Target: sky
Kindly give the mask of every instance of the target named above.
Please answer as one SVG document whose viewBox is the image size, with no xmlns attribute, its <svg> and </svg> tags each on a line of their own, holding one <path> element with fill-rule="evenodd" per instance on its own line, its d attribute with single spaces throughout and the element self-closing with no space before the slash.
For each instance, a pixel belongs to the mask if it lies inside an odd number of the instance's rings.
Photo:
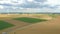
<svg viewBox="0 0 60 34">
<path fill-rule="evenodd" d="M 47 12 L 45 11 L 52 12 L 60 12 L 60 0 L 0 0 L 0 12 L 4 12 L 13 11 L 22 11 L 19 9 L 26 9 L 26 8 L 30 9 L 28 8 L 32 9 L 36 9 L 37 10 L 37 8 L 41 10 L 38 11 L 42 12 Z M 37 12 L 37 11 L 36 11 L 36 12 Z"/>
</svg>

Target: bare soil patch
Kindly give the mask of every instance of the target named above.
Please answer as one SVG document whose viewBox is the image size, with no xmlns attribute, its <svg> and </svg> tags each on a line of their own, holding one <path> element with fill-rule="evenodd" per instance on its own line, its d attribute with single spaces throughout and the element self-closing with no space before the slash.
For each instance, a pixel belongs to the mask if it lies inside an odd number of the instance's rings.
<svg viewBox="0 0 60 34">
<path fill-rule="evenodd" d="M 33 27 L 31 26 L 30 29 L 28 29 L 26 28 L 27 30 L 24 29 L 24 30 L 19 30 L 19 28 L 25 27 L 24 26 L 27 26 L 30 25 L 30 23 L 26 23 L 21 21 L 17 21 L 17 20 L 12 20 L 12 18 L 18 18 L 18 17 L 31 17 L 31 18 L 38 18 L 39 19 L 39 18 L 44 18 L 47 19 L 48 16 L 48 20 L 51 20 L 52 18 L 50 16 L 46 15 L 44 16 L 44 14 L 38 14 L 38 17 L 36 16 L 37 14 L 9 14 L 7 15 L 7 14 L 4 14 L 2 15 L 2 14 L 0 14 L 0 20 L 3 20 L 9 23 L 14 24 L 16 26 L 4 30 L 1 30 L 0 33 L 1 34 L 2 32 L 8 32 L 8 34 L 14 34 L 14 31 L 16 31 L 17 34 L 20 34 L 21 33 L 21 34 L 24 34 L 25 33 L 25 31 L 27 32 L 28 31 L 29 32 L 29 30 L 33 29 L 31 27 Z M 41 25 L 38 25 L 42 27 L 44 25 L 40 23 Z M 36 27 L 38 28 L 37 24 Z M 24 31 L 24 30 L 26 30 Z M 17 30 L 17 31 L 16 30 Z M 31 32 L 30 33 L 31 33 Z M 27 33 L 26 34 L 27 34 Z"/>
<path fill-rule="evenodd" d="M 16 33 L 14 34 L 60 34 L 60 16 L 58 16 L 58 17 L 52 20 L 46 22 L 38 23 L 25 27 L 22 31 L 22 29 L 19 30 L 19 29 L 15 31 Z"/>
</svg>

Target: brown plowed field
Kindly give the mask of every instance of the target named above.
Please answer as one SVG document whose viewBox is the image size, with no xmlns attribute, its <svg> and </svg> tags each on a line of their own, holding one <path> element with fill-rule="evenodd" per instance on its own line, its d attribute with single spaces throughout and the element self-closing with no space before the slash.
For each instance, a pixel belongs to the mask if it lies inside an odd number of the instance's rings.
<svg viewBox="0 0 60 34">
<path fill-rule="evenodd" d="M 60 26 L 59 24 L 60 20 L 59 22 L 60 18 L 60 17 L 56 17 L 55 19 L 51 20 L 53 18 L 47 15 L 41 14 L 36 15 L 38 14 L 10 14 L 8 15 L 4 14 L 2 15 L 1 13 L 0 17 L 1 15 L 0 20 L 3 20 L 7 22 L 15 25 L 14 27 L 11 27 L 0 31 L 0 34 L 2 34 L 2 32 L 7 32 L 9 34 L 15 34 L 13 33 L 18 34 L 46 34 L 44 33 L 49 34 L 51 32 L 52 33 L 57 32 L 55 33 L 59 33 L 58 30 L 60 29 L 59 25 Z M 41 18 L 49 20 L 46 22 L 42 22 L 34 24 L 26 23 L 21 21 L 13 20 L 11 19 L 14 18 L 18 18 L 19 17 L 26 17 L 37 18 Z"/>
<path fill-rule="evenodd" d="M 60 16 L 56 17 L 56 18 L 46 22 L 39 23 L 33 24 L 24 28 L 23 30 L 19 29 L 21 30 L 17 30 L 16 29 L 15 34 L 60 34 Z"/>
</svg>

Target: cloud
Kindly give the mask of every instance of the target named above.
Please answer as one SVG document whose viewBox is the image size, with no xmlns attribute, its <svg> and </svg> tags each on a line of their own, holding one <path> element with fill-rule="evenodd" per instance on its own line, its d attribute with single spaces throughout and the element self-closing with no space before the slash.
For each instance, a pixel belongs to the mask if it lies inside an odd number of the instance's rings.
<svg viewBox="0 0 60 34">
<path fill-rule="evenodd" d="M 60 0 L 46 0 L 48 1 L 47 4 L 52 5 L 60 5 Z"/>
<path fill-rule="evenodd" d="M 16 11 L 14 10 L 19 11 L 20 9 L 29 8 L 38 8 L 42 10 L 42 11 L 48 11 L 46 10 L 51 11 L 55 11 L 56 10 L 57 12 L 60 8 L 60 0 L 0 0 L 0 11 L 1 9 L 5 10 L 14 11 L 12 10 Z M 44 9 L 45 9 L 45 10 L 44 10 Z M 52 9 L 53 9 L 53 10 L 52 10 Z"/>
<path fill-rule="evenodd" d="M 46 2 L 48 0 L 34 0 L 37 2 Z"/>
<path fill-rule="evenodd" d="M 2 0 L 1 2 L 0 0 L 0 4 L 9 4 L 16 5 L 21 4 L 25 1 L 21 0 L 17 1 L 19 0 Z"/>
<path fill-rule="evenodd" d="M 26 0 L 29 2 L 33 2 L 35 0 Z"/>
<path fill-rule="evenodd" d="M 43 8 L 43 7 L 46 7 L 46 8 L 55 8 L 55 5 L 59 4 L 59 1 L 55 0 L 53 1 L 53 0 L 2 0 L 2 1 L 0 1 L 0 5 L 3 5 L 3 6 L 16 6 L 16 7 L 23 7 L 23 8 Z M 54 2 L 55 1 L 55 2 Z"/>
<path fill-rule="evenodd" d="M 4 6 L 0 5 L 0 9 L 4 9 Z"/>
</svg>

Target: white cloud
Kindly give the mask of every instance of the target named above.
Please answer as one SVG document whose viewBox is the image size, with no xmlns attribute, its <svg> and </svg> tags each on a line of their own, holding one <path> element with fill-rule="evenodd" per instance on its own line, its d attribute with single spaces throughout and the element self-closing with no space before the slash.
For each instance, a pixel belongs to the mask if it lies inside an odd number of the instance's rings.
<svg viewBox="0 0 60 34">
<path fill-rule="evenodd" d="M 30 3 L 32 3 L 32 2 L 35 3 L 37 5 L 39 4 L 39 5 L 45 5 L 45 4 L 48 4 L 50 6 L 60 5 L 60 0 L 47 0 L 47 2 L 44 2 L 45 3 L 37 2 L 33 0 L 2 0 L 0 1 L 0 4 L 12 4 L 13 5 L 12 9 L 16 9 L 19 8 L 19 9 L 25 9 L 21 7 L 14 7 L 16 4 L 17 6 L 21 4 L 25 3 L 25 1 L 31 2 Z M 0 5 L 0 9 L 3 9 L 4 8 L 4 6 Z M 60 7 L 57 8 L 57 9 L 60 9 Z M 7 8 L 9 8 L 8 6 Z M 48 8 L 49 9 L 49 7 Z M 26 2 L 27 3 L 27 2 Z M 27 5 L 28 5 L 28 4 Z M 33 5 L 34 6 L 34 5 Z M 40 9 L 41 9 L 41 8 Z"/>
<path fill-rule="evenodd" d="M 26 0 L 29 2 L 33 2 L 35 0 Z"/>
<path fill-rule="evenodd" d="M 11 3 L 11 1 L 9 0 L 2 0 L 4 1 L 0 1 L 0 4 Z"/>
<path fill-rule="evenodd" d="M 24 0 L 2 0 L 1 2 L 0 0 L 0 4 L 9 4 L 16 5 L 24 3 Z"/>
<path fill-rule="evenodd" d="M 0 9 L 4 9 L 4 6 L 0 5 Z"/>
<path fill-rule="evenodd" d="M 47 0 L 47 2 L 46 3 L 50 5 L 60 5 L 60 0 Z"/>
<path fill-rule="evenodd" d="M 25 3 L 25 1 L 32 2 L 40 4 L 43 4 L 43 3 L 40 3 L 33 0 L 0 0 L 0 4 L 7 4 L 18 5 Z M 60 0 L 46 0 L 48 1 L 44 3 L 45 4 L 51 5 L 52 6 L 56 5 L 60 5 Z"/>
<path fill-rule="evenodd" d="M 12 9 L 17 9 L 17 7 L 12 7 Z"/>
</svg>

